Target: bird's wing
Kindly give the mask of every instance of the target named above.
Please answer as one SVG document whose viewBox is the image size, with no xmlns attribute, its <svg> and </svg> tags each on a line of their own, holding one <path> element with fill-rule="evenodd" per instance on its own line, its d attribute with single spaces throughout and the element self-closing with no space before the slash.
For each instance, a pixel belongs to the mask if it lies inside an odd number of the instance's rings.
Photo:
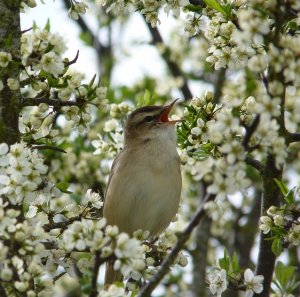
<svg viewBox="0 0 300 297">
<path fill-rule="evenodd" d="M 104 208 L 105 200 L 108 188 L 109 188 L 110 184 L 111 181 L 113 176 L 116 171 L 117 167 L 116 169 L 116 164 L 118 163 L 118 159 L 124 154 L 124 150 L 122 151 L 117 155 L 112 164 L 110 173 L 109 178 L 106 189 L 104 196 L 103 205 L 103 210 Z"/>
</svg>

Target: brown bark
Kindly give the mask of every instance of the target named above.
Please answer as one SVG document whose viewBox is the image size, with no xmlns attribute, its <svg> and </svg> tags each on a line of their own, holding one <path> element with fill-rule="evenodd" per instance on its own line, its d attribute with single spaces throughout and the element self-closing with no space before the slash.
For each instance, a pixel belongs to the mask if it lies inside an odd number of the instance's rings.
<svg viewBox="0 0 300 297">
<path fill-rule="evenodd" d="M 0 93 L 0 143 L 5 142 L 9 144 L 13 144 L 19 140 L 18 120 L 19 116 L 21 92 L 19 87 L 17 90 L 11 90 L 7 85 L 7 79 L 11 78 L 19 81 L 20 65 L 21 61 L 20 42 L 21 37 L 20 18 L 20 0 L 0 0 L 0 51 L 10 53 L 12 56 L 12 61 L 4 68 L 0 68 L 0 79 L 4 86 Z"/>
</svg>

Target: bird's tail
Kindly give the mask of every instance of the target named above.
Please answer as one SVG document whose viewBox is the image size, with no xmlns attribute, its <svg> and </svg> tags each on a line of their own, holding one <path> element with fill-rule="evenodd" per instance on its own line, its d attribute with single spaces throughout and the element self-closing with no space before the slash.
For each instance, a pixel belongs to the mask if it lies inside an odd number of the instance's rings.
<svg viewBox="0 0 300 297">
<path fill-rule="evenodd" d="M 122 281 L 123 276 L 122 275 L 120 271 L 115 271 L 113 268 L 113 264 L 108 262 L 106 263 L 105 280 L 105 286 L 107 286 L 113 283 L 118 281 Z"/>
</svg>

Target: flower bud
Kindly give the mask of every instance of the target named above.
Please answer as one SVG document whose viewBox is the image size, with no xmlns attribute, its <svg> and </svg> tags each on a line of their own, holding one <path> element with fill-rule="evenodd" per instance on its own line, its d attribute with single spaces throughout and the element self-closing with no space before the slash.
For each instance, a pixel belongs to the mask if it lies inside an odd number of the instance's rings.
<svg viewBox="0 0 300 297">
<path fill-rule="evenodd" d="M 191 134 L 197 136 L 201 134 L 201 129 L 198 127 L 193 127 L 191 130 Z"/>
<path fill-rule="evenodd" d="M 1 280 L 6 281 L 10 281 L 12 279 L 13 273 L 11 269 L 7 267 L 5 269 L 5 266 L 2 270 L 1 268 L 0 276 Z"/>
<path fill-rule="evenodd" d="M 281 215 L 275 215 L 273 219 L 274 220 L 274 224 L 277 226 L 282 226 L 284 223 L 284 217 Z"/>
<path fill-rule="evenodd" d="M 211 101 L 213 98 L 214 97 L 213 92 L 209 91 L 206 91 L 204 95 L 207 102 Z"/>
<path fill-rule="evenodd" d="M 49 105 L 45 103 L 40 103 L 42 104 L 39 104 L 38 108 L 39 112 L 42 112 L 43 113 L 47 111 L 49 107 Z"/>
<path fill-rule="evenodd" d="M 276 206 L 272 206 L 267 210 L 267 214 L 270 216 L 274 216 L 275 215 L 277 211 L 277 207 Z"/>
</svg>

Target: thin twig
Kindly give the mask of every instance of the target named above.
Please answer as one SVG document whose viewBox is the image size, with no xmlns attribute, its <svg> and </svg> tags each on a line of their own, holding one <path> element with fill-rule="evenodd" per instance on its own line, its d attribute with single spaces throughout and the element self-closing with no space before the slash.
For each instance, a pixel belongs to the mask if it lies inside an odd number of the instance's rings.
<svg viewBox="0 0 300 297">
<path fill-rule="evenodd" d="M 249 165 L 251 165 L 251 166 L 259 171 L 259 173 L 261 173 L 263 169 L 264 168 L 262 163 L 259 161 L 248 156 L 245 158 L 245 162 Z"/>
<path fill-rule="evenodd" d="M 65 221 L 53 223 L 49 223 L 44 225 L 43 227 L 46 232 L 48 232 L 54 229 L 61 229 L 65 230 L 69 225 L 76 221 L 77 221 L 81 220 L 82 216 L 82 214 L 79 215 L 74 217 L 72 217 Z"/>
<path fill-rule="evenodd" d="M 206 5 L 206 3 L 204 1 L 200 0 L 190 0 L 190 2 L 189 0 L 190 4 L 198 6 L 201 6 L 203 9 Z"/>
<path fill-rule="evenodd" d="M 184 75 L 182 71 L 176 63 L 170 59 L 170 55 L 167 50 L 161 54 L 174 78 L 175 78 L 179 77 L 183 79 L 183 83 L 180 89 L 184 97 L 185 102 L 186 101 L 192 98 L 193 96 L 191 91 L 188 85 L 188 82 Z M 158 29 L 155 27 L 153 28 L 146 20 L 144 16 L 144 19 L 147 26 L 152 37 L 152 41 L 153 45 L 164 44 L 164 42 L 160 33 Z"/>
<path fill-rule="evenodd" d="M 81 29 L 83 33 L 88 34 L 88 35 L 91 39 L 93 46 L 96 50 L 97 52 L 100 51 L 101 53 L 106 52 L 109 50 L 108 47 L 104 46 L 100 41 L 97 35 L 94 34 L 93 31 L 88 25 L 83 18 L 79 15 L 79 17 L 77 21 L 76 19 L 76 24 L 78 24 Z M 69 0 L 63 0 L 64 3 L 67 9 L 68 9 L 71 7 L 70 2 Z"/>
<path fill-rule="evenodd" d="M 97 291 L 97 281 L 99 272 L 99 268 L 101 264 L 100 251 L 96 251 L 95 256 L 95 261 L 93 270 L 92 283 L 92 288 L 89 297 L 96 297 L 98 292 Z"/>
<path fill-rule="evenodd" d="M 204 206 L 206 202 L 213 200 L 215 196 L 211 194 L 207 194 L 205 198 L 203 204 L 199 208 L 195 215 L 190 222 L 183 232 L 179 236 L 176 245 L 172 249 L 170 253 L 165 258 L 157 272 L 150 280 L 146 285 L 142 287 L 137 297 L 150 297 L 152 292 L 157 286 L 163 278 L 169 271 L 170 266 L 173 264 L 176 258 L 179 253 L 184 247 L 192 232 L 198 225 L 203 217 L 204 217 L 206 213 L 204 209 Z"/>
<path fill-rule="evenodd" d="M 21 35 L 22 35 L 27 32 L 32 30 L 34 28 L 31 27 L 27 29 L 21 31 Z"/>
<path fill-rule="evenodd" d="M 288 144 L 295 142 L 300 142 L 300 133 L 292 133 L 288 132 L 287 134 Z"/>
<path fill-rule="evenodd" d="M 259 124 L 260 120 L 260 115 L 257 115 L 250 126 L 244 126 L 246 130 L 246 134 L 243 140 L 242 144 L 247 152 L 248 149 L 249 151 L 249 142 L 252 136 L 256 130 Z"/>
<path fill-rule="evenodd" d="M 218 104 L 220 101 L 220 97 L 221 99 L 224 83 L 226 79 L 226 68 L 222 68 L 216 72 L 216 78 L 214 84 L 214 95 L 213 102 L 214 104 Z"/>
<path fill-rule="evenodd" d="M 76 63 L 78 59 L 79 55 L 79 51 L 78 49 L 76 55 L 74 59 L 70 61 L 65 64 L 66 67 Z"/>
<path fill-rule="evenodd" d="M 64 153 L 68 153 L 66 151 L 58 147 L 47 145 L 35 145 L 30 148 L 35 149 L 42 150 L 44 149 L 53 150 Z"/>
<path fill-rule="evenodd" d="M 58 280 L 67 273 L 65 271 L 57 275 L 53 278 L 54 283 Z"/>
<path fill-rule="evenodd" d="M 49 105 L 50 106 L 56 107 L 71 106 L 78 106 L 80 107 L 87 103 L 84 100 L 80 101 L 62 101 L 58 99 L 42 98 L 23 98 L 22 103 L 22 105 L 23 107 L 28 106 L 37 106 L 42 103 L 45 103 Z"/>
<path fill-rule="evenodd" d="M 4 297 L 8 297 L 7 296 L 6 292 L 3 286 L 1 284 L 0 286 L 0 296 Z"/>
</svg>

